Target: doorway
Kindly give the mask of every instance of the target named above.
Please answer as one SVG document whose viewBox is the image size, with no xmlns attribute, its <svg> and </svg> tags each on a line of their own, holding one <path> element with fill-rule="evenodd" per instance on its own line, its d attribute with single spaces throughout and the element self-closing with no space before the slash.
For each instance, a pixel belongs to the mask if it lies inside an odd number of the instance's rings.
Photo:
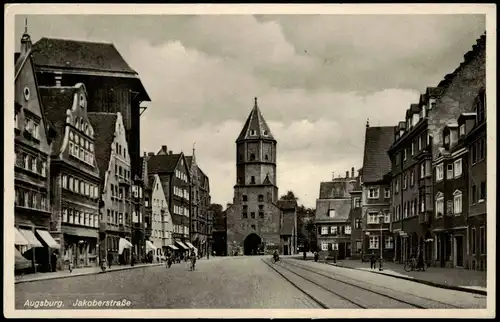
<svg viewBox="0 0 500 322">
<path fill-rule="evenodd" d="M 252 233 L 245 238 L 244 243 L 244 255 L 258 255 L 259 253 L 259 246 L 261 245 L 262 241 L 260 237 L 256 234 Z"/>
<path fill-rule="evenodd" d="M 289 255 L 288 251 L 289 253 L 289 246 L 288 245 L 284 245 L 284 255 Z"/>
<path fill-rule="evenodd" d="M 463 248 L 464 248 L 463 237 L 462 235 L 457 235 L 459 236 L 455 236 L 455 266 L 458 267 L 463 267 L 464 263 Z"/>
</svg>

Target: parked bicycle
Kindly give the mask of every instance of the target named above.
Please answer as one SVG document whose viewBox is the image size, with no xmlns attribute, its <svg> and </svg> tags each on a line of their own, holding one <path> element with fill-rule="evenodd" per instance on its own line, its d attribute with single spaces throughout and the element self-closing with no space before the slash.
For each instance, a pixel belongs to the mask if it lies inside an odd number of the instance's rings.
<svg viewBox="0 0 500 322">
<path fill-rule="evenodd" d="M 418 258 L 414 257 L 411 257 L 404 265 L 404 269 L 406 272 L 415 271 L 425 271 L 426 269 L 426 264 L 422 261 L 423 262 L 419 262 Z"/>
</svg>

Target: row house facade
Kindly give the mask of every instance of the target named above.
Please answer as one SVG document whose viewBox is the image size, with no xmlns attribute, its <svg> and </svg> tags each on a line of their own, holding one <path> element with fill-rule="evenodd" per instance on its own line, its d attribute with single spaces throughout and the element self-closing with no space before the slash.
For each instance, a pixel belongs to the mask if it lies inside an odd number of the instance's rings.
<svg viewBox="0 0 500 322">
<path fill-rule="evenodd" d="M 185 251 L 191 249 L 190 226 L 190 212 L 191 208 L 190 197 L 191 193 L 190 174 L 190 170 L 186 161 L 183 153 L 177 154 L 173 154 L 172 150 L 167 150 L 167 146 L 162 146 L 161 150 L 156 155 L 153 153 L 148 153 L 148 170 L 150 174 L 156 174 L 159 176 L 172 219 L 173 230 L 172 233 L 172 239 L 179 249 Z"/>
<path fill-rule="evenodd" d="M 315 223 L 317 231 L 317 240 L 320 256 L 328 258 L 343 259 L 347 257 L 351 257 L 352 247 L 351 239 L 352 229 L 352 224 L 350 219 L 351 207 L 352 202 L 350 192 L 353 191 L 358 178 L 354 176 L 354 168 L 352 168 L 351 177 L 348 170 L 344 179 L 340 177 L 337 178 L 333 177 L 331 182 L 321 182 L 319 197 L 316 202 Z"/>
<path fill-rule="evenodd" d="M 152 236 L 152 213 L 153 187 L 152 178 L 148 170 L 147 163 L 148 157 L 146 151 L 143 156 L 140 160 L 141 166 L 142 164 L 140 177 L 142 178 L 144 184 L 143 188 L 144 198 L 144 211 L 143 215 L 144 235 L 145 240 L 148 241 Z M 147 246 L 147 241 L 146 244 L 146 254 L 150 251 Z"/>
<path fill-rule="evenodd" d="M 362 254 L 364 237 L 363 228 L 362 221 L 363 223 L 362 212 L 362 191 L 360 179 L 360 175 L 358 175 L 351 191 L 350 190 L 351 202 L 351 209 L 349 215 L 349 221 L 351 225 L 351 254 L 350 258 L 355 259 L 361 258 Z M 352 171 L 352 177 L 354 177 L 354 171 Z M 358 173 L 362 172 L 361 168 Z"/>
<path fill-rule="evenodd" d="M 54 249 L 59 249 L 59 245 L 50 235 L 51 210 L 50 197 L 50 163 L 51 145 L 55 137 L 54 129 L 49 125 L 43 112 L 43 107 L 39 93 L 32 57 L 30 36 L 25 32 L 21 40 L 21 52 L 15 55 L 14 132 L 14 147 L 15 151 L 14 174 L 14 188 L 15 192 L 14 209 L 16 259 L 15 264 L 16 269 L 33 269 L 52 270 L 51 264 L 49 260 Z M 40 268 L 35 264 L 41 264 Z"/>
<path fill-rule="evenodd" d="M 101 179 L 100 235 L 100 256 L 113 264 L 128 263 L 131 258 L 130 248 L 120 248 L 128 243 L 120 242 L 122 238 L 132 243 L 132 220 L 137 214 L 132 208 L 132 176 L 130 159 L 123 121 L 122 113 L 89 112 L 88 117 L 95 130 L 95 153 Z"/>
<path fill-rule="evenodd" d="M 89 120 L 87 112 L 87 94 L 84 85 L 80 83 L 72 86 L 39 87 L 46 119 L 53 125 L 58 134 L 52 146 L 51 153 L 51 189 L 50 198 L 52 202 L 51 234 L 60 244 L 59 269 L 70 262 L 75 267 L 96 266 L 98 262 L 99 219 L 100 177 L 95 155 L 95 131 Z"/>
<path fill-rule="evenodd" d="M 169 210 L 168 204 L 159 175 L 155 174 L 150 176 L 150 181 L 152 184 L 152 202 L 151 225 L 151 236 L 149 239 L 156 248 L 156 255 L 161 256 L 167 254 L 169 248 L 172 249 L 173 241 L 172 237 L 173 231 L 173 226 L 172 217 Z"/>
<path fill-rule="evenodd" d="M 395 249 L 393 233 L 390 230 L 391 204 L 391 191 L 390 187 L 391 179 L 391 163 L 387 152 L 393 140 L 393 127 L 370 127 L 368 122 L 366 126 L 365 142 L 361 180 L 362 228 L 364 240 L 362 246 L 362 257 L 370 254 L 374 254 L 387 260 L 392 260 Z"/>
<path fill-rule="evenodd" d="M 112 43 L 91 42 L 43 37 L 33 45 L 34 50 L 33 57 L 37 79 L 42 86 L 71 86 L 82 82 L 86 87 L 89 112 L 121 113 L 123 120 L 130 159 L 133 196 L 132 197 L 132 205 L 136 213 L 144 213 L 144 199 L 142 192 L 144 182 L 141 178 L 140 129 L 140 115 L 147 109 L 142 102 L 149 102 L 150 98 L 143 85 L 137 72 L 130 67 Z M 134 246 L 134 251 L 140 259 L 144 256 L 145 247 L 144 222 L 133 223 L 132 230 L 132 242 Z"/>
<path fill-rule="evenodd" d="M 190 170 L 191 184 L 191 240 L 193 241 L 193 245 L 198 249 L 201 255 L 211 251 L 210 246 L 212 243 L 212 222 L 209 209 L 211 203 L 209 178 L 198 165 L 195 154 L 194 148 L 192 156 L 185 156 Z"/>
</svg>

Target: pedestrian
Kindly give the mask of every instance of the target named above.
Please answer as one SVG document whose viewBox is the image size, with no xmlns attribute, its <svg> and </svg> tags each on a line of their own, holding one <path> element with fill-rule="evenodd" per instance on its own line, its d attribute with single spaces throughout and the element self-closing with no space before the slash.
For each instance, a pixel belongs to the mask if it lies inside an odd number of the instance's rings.
<svg viewBox="0 0 500 322">
<path fill-rule="evenodd" d="M 132 253 L 131 256 L 131 266 L 134 266 L 135 262 L 135 253 Z"/>
<path fill-rule="evenodd" d="M 370 259 L 371 269 L 375 269 L 376 267 L 376 257 L 374 252 L 372 252 L 370 256 Z"/>
<path fill-rule="evenodd" d="M 113 254 L 110 252 L 108 252 L 107 257 L 108 264 L 108 268 L 111 268 L 113 260 Z"/>
<path fill-rule="evenodd" d="M 57 254 L 57 250 L 53 252 L 51 258 L 51 268 L 52 272 L 56 272 L 57 260 L 58 259 Z"/>
</svg>

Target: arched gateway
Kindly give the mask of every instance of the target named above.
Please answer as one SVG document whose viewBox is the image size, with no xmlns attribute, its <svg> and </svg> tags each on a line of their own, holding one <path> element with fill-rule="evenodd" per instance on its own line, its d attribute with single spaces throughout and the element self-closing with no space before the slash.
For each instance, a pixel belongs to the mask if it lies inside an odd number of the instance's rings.
<svg viewBox="0 0 500 322">
<path fill-rule="evenodd" d="M 260 248 L 262 243 L 262 239 L 256 234 L 252 233 L 245 238 L 244 243 L 244 255 L 258 255 L 260 250 L 258 249 Z"/>
</svg>

